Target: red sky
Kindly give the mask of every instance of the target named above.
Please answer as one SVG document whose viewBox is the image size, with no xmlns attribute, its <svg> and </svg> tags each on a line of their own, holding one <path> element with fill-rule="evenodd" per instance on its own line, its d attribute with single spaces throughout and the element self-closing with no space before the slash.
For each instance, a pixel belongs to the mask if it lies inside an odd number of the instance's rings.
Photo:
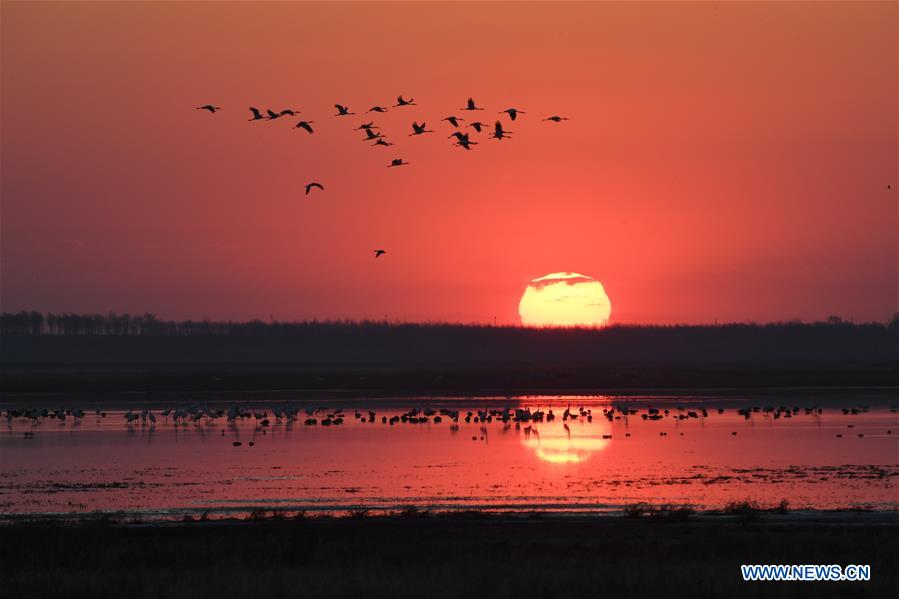
<svg viewBox="0 0 899 599">
<path fill-rule="evenodd" d="M 612 322 L 647 323 L 819 319 L 835 314 L 858 320 L 887 320 L 897 309 L 897 3 L 396 3 L 2 3 L 2 211 L 0 215 L 0 308 L 8 310 L 153 312 L 171 318 L 367 318 L 517 323 L 518 300 L 529 280 L 551 272 L 578 271 L 602 281 L 613 305 Z M 515 137 L 501 142 L 473 134 L 479 143 L 470 153 L 451 145 L 446 115 L 457 114 L 470 94 L 487 109 L 476 116 L 489 123 L 510 105 L 528 112 L 513 124 L 501 117 Z M 398 93 L 414 97 L 418 105 L 371 116 L 396 146 L 369 148 L 356 130 L 365 108 L 393 104 Z M 300 109 L 317 130 L 313 136 L 291 128 L 296 119 L 249 123 L 247 106 Z M 415 118 L 438 132 L 411 139 L 406 135 Z M 348 104 L 358 116 L 334 118 L 333 103 Z M 304 197 L 303 184 L 315 180 L 327 190 Z M 225 108 L 215 116 L 193 108 L 208 102 Z M 571 117 L 559 125 L 538 120 L 553 113 Z M 384 168 L 394 156 L 411 162 L 406 168 Z M 374 248 L 389 252 L 375 261 Z"/>
</svg>

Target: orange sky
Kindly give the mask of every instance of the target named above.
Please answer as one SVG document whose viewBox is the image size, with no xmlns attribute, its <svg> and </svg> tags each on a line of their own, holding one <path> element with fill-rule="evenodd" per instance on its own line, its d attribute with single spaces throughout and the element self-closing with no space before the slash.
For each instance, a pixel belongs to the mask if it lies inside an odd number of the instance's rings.
<svg viewBox="0 0 899 599">
<path fill-rule="evenodd" d="M 529 280 L 556 271 L 578 272 L 601 280 L 613 304 L 613 323 L 654 323 L 843 318 L 886 320 L 897 308 L 897 3 L 396 3 L 2 3 L 2 225 L 0 309 L 151 312 L 172 318 L 368 318 L 517 323 L 519 298 Z M 443 116 L 457 114 L 470 94 L 488 109 L 477 116 L 491 123 L 509 105 L 528 111 L 514 124 L 503 118 L 514 139 L 500 142 L 482 137 L 470 153 L 451 145 Z M 354 130 L 362 117 L 333 118 L 335 101 L 360 113 L 374 104 L 392 105 L 397 94 L 413 96 L 418 105 L 374 117 L 396 146 L 372 149 Z M 297 108 L 317 127 L 314 136 L 290 128 L 297 119 L 248 123 L 247 106 Z M 424 120 L 439 133 L 407 137 L 413 119 Z M 303 184 L 322 182 L 327 191 L 303 197 Z M 210 102 L 225 108 L 214 116 L 193 108 Z M 559 125 L 538 120 L 552 113 L 572 118 Z M 411 162 L 406 168 L 384 168 L 394 156 Z M 375 261 L 373 248 L 389 251 Z"/>
</svg>

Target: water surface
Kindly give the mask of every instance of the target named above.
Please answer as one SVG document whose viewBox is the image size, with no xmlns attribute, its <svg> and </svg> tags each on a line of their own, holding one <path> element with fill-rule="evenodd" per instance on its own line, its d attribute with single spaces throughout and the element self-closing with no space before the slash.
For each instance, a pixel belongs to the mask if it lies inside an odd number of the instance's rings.
<svg viewBox="0 0 899 599">
<path fill-rule="evenodd" d="M 730 501 L 752 500 L 770 506 L 785 500 L 795 509 L 898 509 L 899 417 L 886 396 L 822 397 L 806 394 L 799 397 L 739 398 L 689 397 L 557 397 L 310 401 L 264 400 L 242 403 L 239 408 L 250 417 L 226 418 L 233 402 L 169 403 L 162 401 L 103 407 L 105 416 L 95 414 L 90 402 L 66 406 L 69 412 L 86 411 L 82 418 L 7 416 L 0 425 L 0 512 L 12 516 L 31 514 L 79 514 L 98 511 L 128 512 L 147 518 L 179 518 L 188 514 L 233 515 L 260 509 L 289 512 L 396 511 L 412 505 L 420 509 L 534 510 L 564 512 L 609 512 L 634 503 L 690 505 L 697 509 L 719 509 Z M 554 411 L 554 421 L 503 422 L 498 410 Z M 459 411 L 459 418 L 416 415 L 427 422 L 381 422 L 415 409 Z M 322 427 L 321 420 L 342 407 L 343 423 Z M 192 408 L 195 414 L 176 419 L 162 410 Z M 34 398 L 16 407 L 55 408 Z M 478 410 L 494 410 L 489 422 L 478 419 Z M 272 413 L 299 408 L 296 419 Z M 644 418 L 650 408 L 659 409 L 659 419 Z M 315 408 L 316 425 L 303 424 Z M 223 416 L 195 416 L 200 409 Z M 578 417 L 562 419 L 567 407 Z M 137 417 L 129 423 L 124 415 L 131 410 Z"/>
</svg>

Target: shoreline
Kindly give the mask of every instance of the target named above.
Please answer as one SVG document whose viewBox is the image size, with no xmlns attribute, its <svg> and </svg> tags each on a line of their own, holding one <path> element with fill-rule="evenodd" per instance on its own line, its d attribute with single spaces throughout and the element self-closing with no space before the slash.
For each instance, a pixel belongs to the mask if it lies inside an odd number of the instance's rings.
<svg viewBox="0 0 899 599">
<path fill-rule="evenodd" d="M 0 528 L 12 526 L 89 526 L 98 525 L 124 527 L 244 526 L 298 522 L 319 522 L 324 524 L 350 520 L 382 523 L 426 520 L 437 524 L 449 522 L 521 522 L 526 521 L 600 523 L 611 526 L 624 525 L 687 523 L 706 526 L 754 525 L 759 526 L 805 525 L 828 526 L 886 526 L 899 528 L 899 509 L 873 509 L 854 507 L 831 509 L 810 509 L 800 508 L 779 510 L 777 506 L 759 506 L 747 501 L 718 509 L 694 510 L 689 505 L 673 504 L 635 504 L 626 508 L 606 511 L 553 510 L 421 509 L 411 505 L 400 511 L 383 511 L 367 508 L 330 510 L 323 508 L 317 512 L 284 510 L 273 508 L 246 510 L 195 508 L 189 517 L 147 518 L 148 513 L 129 511 L 100 511 L 94 512 L 7 514 L 0 516 Z M 188 510 L 171 510 L 180 514 Z M 216 518 L 216 513 L 229 514 Z"/>
<path fill-rule="evenodd" d="M 750 402 L 787 401 L 792 405 L 838 408 L 850 403 L 895 408 L 898 404 L 899 386 L 806 386 L 769 387 L 680 387 L 590 388 L 468 389 L 464 390 L 428 389 L 383 390 L 294 388 L 288 389 L 166 389 L 88 391 L 84 389 L 44 391 L 5 391 L 0 388 L 0 411 L 10 408 L 84 406 L 124 410 L 130 407 L 158 407 L 201 404 L 213 406 L 254 405 L 269 407 L 275 404 L 292 403 L 303 405 L 334 405 L 346 407 L 386 409 L 424 405 L 463 407 L 483 407 L 493 402 L 507 404 L 539 399 L 575 398 L 586 403 L 599 402 L 634 407 L 672 405 L 700 405 L 729 408 L 745 406 Z"/>
<path fill-rule="evenodd" d="M 353 397 L 475 396 L 665 394 L 681 392 L 731 394 L 808 390 L 832 390 L 899 389 L 899 361 L 839 363 L 804 362 L 798 363 L 637 363 L 419 364 L 400 363 L 392 364 L 172 364 L 110 365 L 82 364 L 27 366 L 0 363 L 0 392 L 5 397 L 35 394 L 93 394 L 104 395 L 149 394 L 266 394 Z"/>
</svg>

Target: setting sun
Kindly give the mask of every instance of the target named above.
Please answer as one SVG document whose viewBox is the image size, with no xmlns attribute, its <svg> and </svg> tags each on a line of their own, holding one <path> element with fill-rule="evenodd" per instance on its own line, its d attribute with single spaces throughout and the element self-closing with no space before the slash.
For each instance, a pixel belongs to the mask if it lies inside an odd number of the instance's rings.
<svg viewBox="0 0 899 599">
<path fill-rule="evenodd" d="M 532 280 L 523 293 L 519 306 L 519 313 L 522 325 L 531 326 L 604 326 L 608 324 L 611 312 L 611 304 L 602 284 L 591 277 L 577 273 L 557 272 Z"/>
</svg>

